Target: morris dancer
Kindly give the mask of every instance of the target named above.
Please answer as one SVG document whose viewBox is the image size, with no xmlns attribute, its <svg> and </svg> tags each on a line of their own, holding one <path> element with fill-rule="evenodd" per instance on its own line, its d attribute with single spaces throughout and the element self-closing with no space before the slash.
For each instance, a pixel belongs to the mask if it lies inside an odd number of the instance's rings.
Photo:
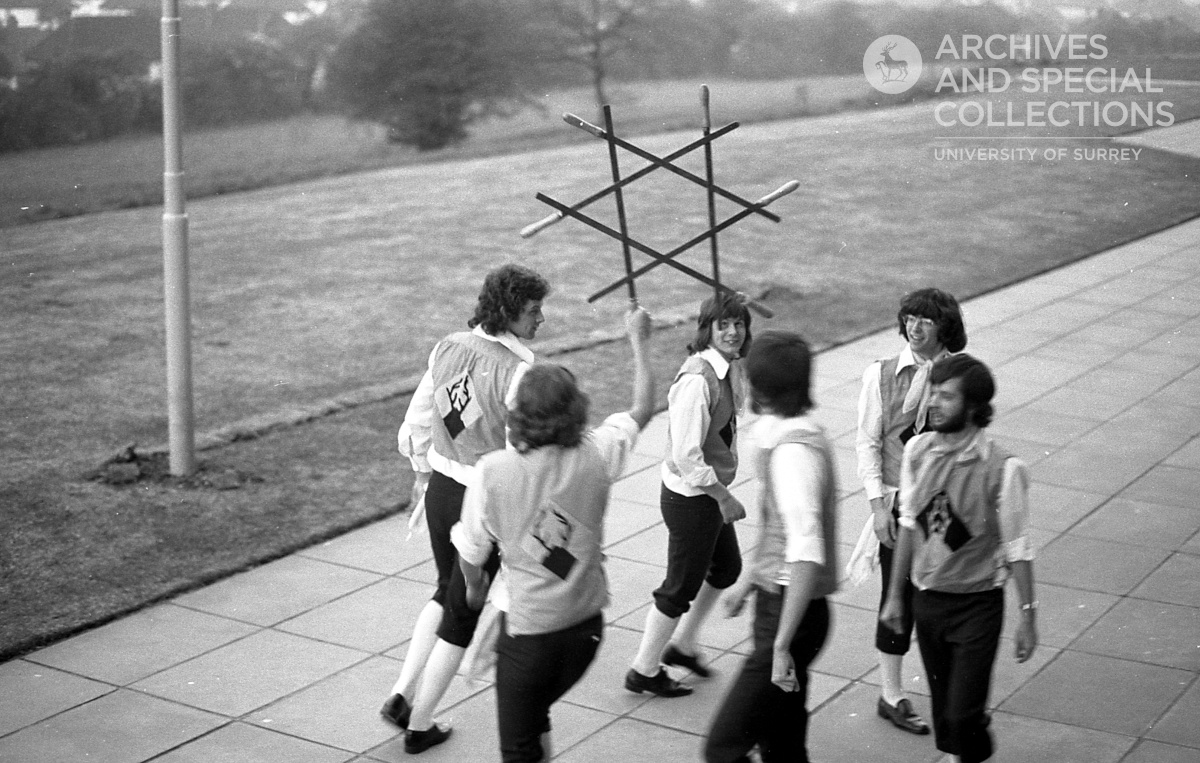
<svg viewBox="0 0 1200 763">
<path fill-rule="evenodd" d="M 1004 585 L 1010 575 L 1015 581 L 1020 617 L 1014 636 L 1016 661 L 1026 662 L 1038 645 L 1033 570 L 1033 548 L 1028 535 L 1028 475 L 1026 465 L 992 442 L 984 430 L 991 421 L 994 381 L 986 365 L 969 355 L 952 355 L 936 362 L 929 375 L 933 386 L 928 411 L 930 432 L 915 436 L 905 447 L 900 478 L 900 530 L 895 550 L 891 584 L 879 621 L 895 632 L 905 627 L 902 582 L 910 577 L 916 588 L 912 604 L 918 643 L 930 687 L 936 748 L 951 755 L 955 763 L 979 763 L 991 757 L 994 749 L 987 706 L 992 673 L 1004 618 Z"/>
<path fill-rule="evenodd" d="M 662 466 L 661 511 L 669 534 L 666 578 L 654 594 L 639 649 L 625 678 L 625 688 L 636 693 L 649 692 L 666 698 L 688 695 L 693 690 L 670 677 L 661 665 L 681 666 L 704 678 L 711 673 L 700 661 L 697 633 L 724 589 L 736 582 L 741 571 L 741 557 L 733 522 L 746 516 L 743 505 L 728 489 L 737 471 L 736 420 L 742 397 L 740 374 L 736 361 L 751 349 L 751 317 L 742 298 L 722 293 L 721 298 L 710 297 L 701 304 L 696 335 L 688 347 L 689 353 L 668 393 L 668 450 Z"/>
<path fill-rule="evenodd" d="M 445 741 L 451 734 L 449 725 L 433 723 L 433 714 L 455 674 L 477 625 L 479 614 L 465 605 L 466 588 L 450 536 L 451 528 L 459 520 L 464 492 L 479 458 L 487 452 L 504 448 L 507 407 L 535 356 L 522 342 L 532 340 L 543 321 L 542 302 L 551 289 L 546 280 L 530 269 L 508 264 L 487 274 L 469 325 L 473 331 L 450 334 L 430 354 L 428 370 L 415 392 L 398 435 L 399 451 L 409 458 L 416 473 L 410 506 L 415 510 L 423 498 L 430 539 L 438 575 L 436 592 L 418 617 L 399 678 L 380 713 L 405 731 L 405 750 L 416 754 Z M 485 565 L 492 575 L 499 566 L 495 556 Z"/>
<path fill-rule="evenodd" d="M 858 431 L 857 438 L 858 472 L 871 506 L 874 538 L 865 537 L 859 545 L 877 547 L 882 583 L 879 605 L 881 609 L 888 593 L 898 513 L 896 503 L 901 457 L 906 440 L 924 428 L 928 371 L 935 360 L 965 348 L 967 339 L 959 305 L 953 296 L 934 288 L 924 288 L 902 297 L 897 317 L 899 332 L 907 343 L 899 355 L 872 363 L 864 372 L 858 408 Z M 903 614 L 902 626 L 897 633 L 877 623 L 875 641 L 878 657 L 881 694 L 877 703 L 877 714 L 901 729 L 916 734 L 929 734 L 929 728 L 905 695 L 901 663 L 910 646 L 912 630 L 912 585 L 904 580 L 902 590 Z"/>
<path fill-rule="evenodd" d="M 724 597 L 727 615 L 737 616 L 752 588 L 755 594 L 754 647 L 712 722 L 705 748 L 707 763 L 732 763 L 749 760 L 747 753 L 757 745 L 763 762 L 806 763 L 808 667 L 822 649 L 830 628 L 830 611 L 825 597 L 837 591 L 836 532 L 837 489 L 832 450 L 821 427 L 809 417 L 811 353 L 799 334 L 771 331 L 757 338 L 745 364 L 754 402 L 763 415 L 751 428 L 763 528 L 750 570 Z"/>
<path fill-rule="evenodd" d="M 477 462 L 478 479 L 467 491 L 461 520 L 453 532 L 472 605 L 482 607 L 489 579 L 483 568 L 495 543 L 499 548 L 509 598 L 497 646 L 496 699 L 501 752 L 504 763 L 533 762 L 551 759 L 549 708 L 581 678 L 593 660 L 603 636 L 602 609 L 609 601 L 603 564 L 603 524 L 611 485 L 620 475 L 639 433 L 653 414 L 654 390 L 648 352 L 650 321 L 647 312 L 635 308 L 625 316 L 634 358 L 634 388 L 631 410 L 609 416 L 602 425 L 587 433 L 588 399 L 565 368 L 537 363 L 522 379 L 510 417 L 510 441 L 515 450 L 492 452 Z"/>
</svg>

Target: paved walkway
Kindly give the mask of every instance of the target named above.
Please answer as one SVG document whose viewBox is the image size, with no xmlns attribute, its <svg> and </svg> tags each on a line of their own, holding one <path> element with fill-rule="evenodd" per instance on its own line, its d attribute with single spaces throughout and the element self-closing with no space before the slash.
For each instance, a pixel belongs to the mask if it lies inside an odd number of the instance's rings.
<svg viewBox="0 0 1200 763">
<path fill-rule="evenodd" d="M 1200 760 L 1200 304 L 1200 221 L 1194 221 L 965 304 L 971 351 L 991 364 L 999 379 L 998 417 L 990 430 L 1031 464 L 1041 645 L 1031 662 L 1016 665 L 1007 637 L 996 670 L 992 700 L 1000 761 L 1179 763 Z M 403 518 L 397 516 L 0 665 L 0 762 L 153 761 L 165 763 L 404 761 L 402 738 L 376 714 L 400 669 L 411 624 L 432 589 L 433 568 L 424 536 L 404 543 Z M 608 568 L 613 597 L 604 645 L 589 674 L 553 711 L 559 761 L 696 761 L 707 723 L 747 647 L 748 618 L 716 621 L 703 635 L 717 674 L 685 699 L 665 700 L 627 693 L 620 681 L 636 646 L 650 593 L 662 572 L 666 536 L 657 507 L 657 464 L 664 440 L 661 416 L 644 434 L 628 474 L 614 489 L 607 529 Z M 857 763 L 942 760 L 929 739 L 894 730 L 873 713 L 877 691 L 872 638 L 877 583 L 837 594 L 831 640 L 814 667 L 810 750 L 819 761 Z M 854 409 L 861 371 L 872 360 L 900 348 L 895 331 L 885 331 L 817 357 L 819 414 L 836 443 L 843 500 L 840 541 L 847 556 L 868 511 L 854 469 Z M 456 680 L 440 714 L 457 728 L 452 740 L 422 756 L 427 762 L 498 760 L 492 689 Z M 921 712 L 929 713 L 923 676 L 915 653 L 906 662 L 909 687 Z M 736 490 L 749 503 L 754 487 L 744 479 Z"/>
</svg>

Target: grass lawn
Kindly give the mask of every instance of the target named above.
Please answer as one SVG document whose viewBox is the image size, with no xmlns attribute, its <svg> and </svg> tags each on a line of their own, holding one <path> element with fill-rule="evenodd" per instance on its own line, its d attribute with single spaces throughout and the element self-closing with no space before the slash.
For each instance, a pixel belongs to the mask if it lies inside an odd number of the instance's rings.
<svg viewBox="0 0 1200 763">
<path fill-rule="evenodd" d="M 536 105 L 510 119 L 486 121 L 473 126 L 469 142 L 442 152 L 425 152 L 385 142 L 383 127 L 332 115 L 298 117 L 283 121 L 186 133 L 184 141 L 184 182 L 189 199 L 367 170 L 476 157 L 588 141 L 581 131 L 564 129 L 560 116 L 567 111 L 595 121 L 597 110 L 589 87 L 547 92 Z M 162 137 L 152 135 L 120 138 L 103 143 L 0 155 L 0 227 L 99 211 L 162 204 Z M 828 77 L 760 82 L 709 82 L 725 95 L 713 107 L 713 120 L 754 122 L 835 111 L 874 92 L 860 78 Z M 610 102 L 618 114 L 625 114 L 624 131 L 642 134 L 699 124 L 698 80 L 685 82 L 611 84 Z"/>
<path fill-rule="evenodd" d="M 160 210 L 147 207 L 0 229 L 6 277 L 0 280 L 0 398 L 7 424 L 0 433 L 1 598 L 0 656 L 400 509 L 410 477 L 394 452 L 394 433 L 408 400 L 396 397 L 201 454 L 203 472 L 189 483 L 147 479 L 116 487 L 83 476 L 101 457 L 132 441 L 147 446 L 166 441 L 161 294 Z M 618 326 L 624 301 L 614 295 L 591 305 L 585 298 L 620 273 L 617 243 L 575 222 L 563 222 L 526 241 L 516 231 L 549 211 L 533 197 L 539 191 L 570 204 L 610 182 L 605 144 L 574 140 L 569 144 L 517 153 L 429 162 L 192 201 L 189 205 L 195 401 L 198 429 L 209 430 L 271 411 L 308 407 L 333 396 L 417 374 L 436 339 L 466 323 L 483 272 L 504 261 L 519 261 L 543 272 L 554 285 L 539 343 L 542 348 Z M 821 348 L 888 325 L 901 292 L 932 283 L 969 298 L 1200 214 L 1200 161 L 1145 149 L 1136 162 L 939 162 L 934 149 L 947 145 L 989 145 L 994 136 L 945 133 L 929 104 L 743 126 L 715 144 L 717 182 L 751 199 L 798 178 L 802 188 L 773 206 L 784 222 L 748 219 L 720 237 L 723 277 L 774 307 L 777 316 L 755 327 L 797 328 Z M 632 235 L 664 250 L 706 228 L 704 192 L 660 171 L 631 186 L 626 196 Z M 608 344 L 559 357 L 587 382 L 597 416 L 626 405 L 629 384 L 619 345 Z M 708 291 L 664 266 L 638 282 L 643 304 L 654 313 L 696 304 Z M 687 330 L 656 334 L 659 378 L 665 383 L 682 357 Z M 694 129 L 637 138 L 645 148 L 662 154 L 697 136 Z M 1176 115 L 1195 116 L 1200 88 L 1178 87 Z M 1099 135 L 1049 138 L 1067 148 L 1111 145 Z M 734 97 L 713 84 L 716 122 L 742 116 L 725 112 Z M 697 98 L 691 84 L 652 100 L 653 104 Z M 707 247 L 682 256 L 702 269 Z M 598 203 L 593 212 L 612 223 L 611 204 Z M 620 103 L 615 104 L 617 130 L 627 132 Z M 699 155 L 684 165 L 702 173 Z"/>
</svg>

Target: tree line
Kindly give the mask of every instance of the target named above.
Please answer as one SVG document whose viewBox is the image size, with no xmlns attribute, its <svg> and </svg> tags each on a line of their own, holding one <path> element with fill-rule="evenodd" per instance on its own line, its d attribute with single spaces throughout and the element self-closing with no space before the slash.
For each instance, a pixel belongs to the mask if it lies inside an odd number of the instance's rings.
<svg viewBox="0 0 1200 763">
<path fill-rule="evenodd" d="M 883 33 L 905 34 L 923 50 L 935 50 L 944 35 L 1029 33 L 1060 22 L 1021 16 L 994 4 L 921 9 L 884 5 L 863 6 L 844 0 L 797 12 L 770 0 L 329 0 L 313 3 L 268 34 L 259 29 L 231 39 L 207 39 L 184 26 L 181 69 L 184 116 L 188 129 L 281 118 L 308 111 L 334 111 L 385 125 L 390 140 L 429 151 L 464 140 L 471 123 L 486 116 L 510 114 L 532 103 L 531 93 L 562 86 L 589 85 L 598 104 L 606 102 L 609 81 L 704 76 L 769 79 L 858 73 L 866 45 Z M 0 152 L 84 142 L 139 132 L 155 132 L 161 128 L 161 87 L 148 57 L 117 47 L 101 53 L 69 54 L 18 71 L 0 56 L 0 120 Z M 1113 13 L 1098 13 L 1086 22 L 1090 33 L 1107 33 L 1117 51 L 1196 49 L 1195 31 L 1171 22 L 1133 21 Z"/>
</svg>

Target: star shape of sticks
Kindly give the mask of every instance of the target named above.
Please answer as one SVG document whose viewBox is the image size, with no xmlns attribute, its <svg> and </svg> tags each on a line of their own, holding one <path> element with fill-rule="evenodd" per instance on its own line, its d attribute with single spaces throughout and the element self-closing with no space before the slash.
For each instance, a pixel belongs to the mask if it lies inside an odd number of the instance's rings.
<svg viewBox="0 0 1200 763">
<path fill-rule="evenodd" d="M 528 238 L 569 216 L 619 241 L 624 258 L 625 276 L 589 296 L 589 303 L 623 286 L 627 287 L 630 299 L 637 302 L 635 280 L 659 265 L 667 265 L 713 288 L 715 296 L 724 293 L 737 296 L 736 291 L 720 282 L 718 234 L 753 213 L 778 223 L 781 218 L 765 209 L 773 201 L 798 189 L 799 181 L 792 180 L 757 201 L 749 201 L 714 183 L 712 142 L 740 126 L 735 121 L 714 131 L 711 127 L 708 85 L 701 85 L 701 96 L 704 120 L 703 136 L 666 155 L 660 157 L 614 134 L 610 105 L 603 106 L 604 128 L 589 123 L 573 114 L 565 114 L 563 118 L 569 124 L 607 142 L 613 183 L 572 205 L 566 205 L 542 193 L 535 197 L 557 211 L 521 230 L 521 237 Z M 629 236 L 622 188 L 660 168 L 667 170 L 705 188 L 707 193 L 709 229 L 667 252 L 660 252 Z M 706 240 L 710 241 L 712 276 L 707 275 L 680 262 L 677 256 Z M 611 194 L 615 198 L 619 229 L 613 228 L 580 211 L 585 207 Z M 701 177 L 676 165 L 673 161 L 701 147 L 705 150 L 706 177 Z M 651 163 L 623 178 L 620 173 L 618 147 Z M 718 223 L 716 217 L 716 196 L 735 202 L 741 209 Z M 650 257 L 652 261 L 634 270 L 631 253 L 634 249 Z M 766 317 L 772 317 L 772 312 L 758 302 L 748 300 L 747 305 Z"/>
</svg>

